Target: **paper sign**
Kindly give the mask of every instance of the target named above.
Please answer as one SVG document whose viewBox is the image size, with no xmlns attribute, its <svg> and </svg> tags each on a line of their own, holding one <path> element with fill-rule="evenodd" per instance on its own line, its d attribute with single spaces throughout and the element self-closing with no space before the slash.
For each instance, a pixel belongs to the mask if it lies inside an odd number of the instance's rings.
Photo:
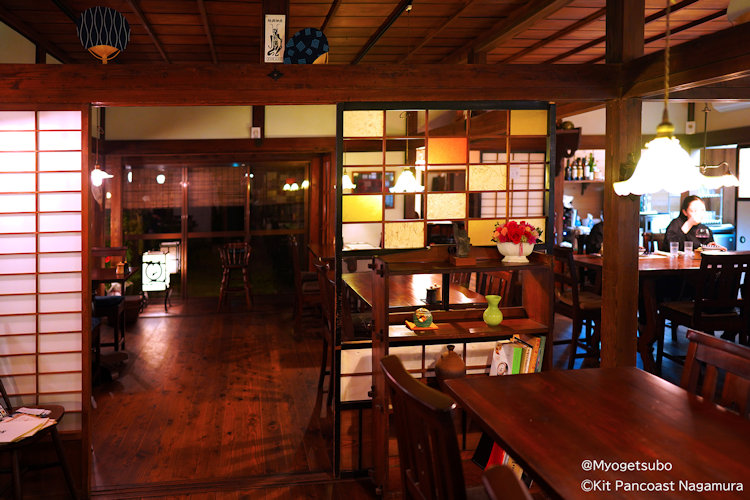
<svg viewBox="0 0 750 500">
<path fill-rule="evenodd" d="M 285 40 L 285 15 L 275 14 L 277 15 L 265 15 L 264 53 L 264 62 L 269 63 L 283 63 Z"/>
</svg>

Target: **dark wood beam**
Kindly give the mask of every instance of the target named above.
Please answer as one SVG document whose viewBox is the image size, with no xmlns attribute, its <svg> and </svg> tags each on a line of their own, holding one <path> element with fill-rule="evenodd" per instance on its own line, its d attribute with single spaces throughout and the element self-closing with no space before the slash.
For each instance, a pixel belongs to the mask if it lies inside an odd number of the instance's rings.
<svg viewBox="0 0 750 500">
<path fill-rule="evenodd" d="M 394 9 L 355 56 L 350 65 L 354 65 L 358 64 L 383 35 L 405 10 L 411 10 L 412 0 L 401 0 Z"/>
<path fill-rule="evenodd" d="M 442 63 L 456 63 L 462 61 L 470 51 L 479 52 L 486 52 L 514 37 L 561 8 L 571 3 L 573 0 L 534 0 L 516 9 L 512 15 L 495 24 L 491 29 L 472 40 L 443 60 Z"/>
<path fill-rule="evenodd" d="M 35 103 L 39 104 L 92 103 L 105 106 L 330 104 L 349 101 L 446 101 L 524 100 L 561 101 L 603 101 L 618 96 L 619 65 L 410 65 L 393 66 L 369 65 L 361 66 L 339 65 L 285 65 L 279 68 L 284 75 L 277 80 L 270 79 L 268 65 L 175 65 L 165 64 L 143 65 L 32 65 L 4 64 L 0 67 L 0 99 L 8 103 Z"/>
<path fill-rule="evenodd" d="M 335 151 L 335 137 L 325 138 L 267 138 L 260 144 L 255 141 L 246 139 L 214 139 L 192 140 L 109 140 L 102 143 L 102 149 L 106 155 L 131 156 L 177 156 L 184 157 L 209 155 L 213 158 L 223 158 L 225 162 L 228 157 L 242 154 L 259 153 L 273 153 L 293 151 L 305 155 L 326 153 Z"/>
<path fill-rule="evenodd" d="M 211 29 L 208 19 L 206 10 L 204 0 L 197 0 L 198 8 L 200 13 L 203 26 L 208 42 L 213 63 L 215 64 L 219 62 L 218 61 Z"/>
<path fill-rule="evenodd" d="M 738 78 L 733 80 L 725 81 L 681 91 L 674 92 L 670 92 L 670 101 L 685 102 L 710 101 L 716 102 L 723 101 L 729 101 L 750 100 L 750 78 Z M 662 99 L 661 94 L 652 98 Z"/>
<path fill-rule="evenodd" d="M 469 7 L 478 0 L 467 0 L 463 5 L 456 10 L 453 14 L 448 17 L 437 27 L 431 30 L 422 40 L 419 44 L 413 48 L 403 57 L 396 63 L 403 63 L 408 60 L 422 48 L 431 40 L 442 31 L 456 19 L 462 15 Z"/>
<path fill-rule="evenodd" d="M 499 63 L 509 63 L 523 56 L 549 44 L 554 41 L 587 25 L 606 15 L 606 8 L 601 8 L 588 16 L 576 22 L 546 38 L 537 42 L 532 45 L 517 52 L 506 58 Z"/>
<path fill-rule="evenodd" d="M 12 29 L 28 39 L 46 52 L 52 55 L 63 63 L 71 63 L 72 60 L 68 53 L 61 49 L 56 45 L 41 35 L 35 30 L 29 26 L 15 14 L 0 4 L 0 20 Z"/>
<path fill-rule="evenodd" d="M 641 102 L 638 98 L 609 100 L 606 105 L 606 147 L 604 201 L 604 238 L 602 250 L 603 258 L 601 347 L 601 367 L 626 366 L 636 366 L 638 330 L 638 244 L 639 214 L 637 197 L 622 197 L 615 194 L 613 183 L 620 180 L 620 165 L 626 161 L 629 153 L 640 151 L 641 127 Z M 644 3 L 630 0 L 607 0 L 606 34 L 607 38 L 607 63 L 624 63 L 643 55 L 644 39 Z"/>
<path fill-rule="evenodd" d="M 726 15 L 726 8 L 698 19 L 672 29 L 670 31 L 672 35 L 695 27 L 710 21 Z M 655 41 L 662 39 L 666 37 L 666 32 L 664 32 L 645 39 L 645 44 L 649 44 Z M 586 62 L 589 64 L 594 64 L 606 59 L 603 55 Z"/>
<path fill-rule="evenodd" d="M 335 15 L 340 5 L 340 0 L 334 0 L 331 5 L 327 14 L 319 30 L 324 33 L 326 28 Z"/>
<path fill-rule="evenodd" d="M 561 60 L 594 46 L 605 42 L 606 37 L 602 37 L 595 39 L 588 42 L 547 60 L 544 62 L 550 64 Z M 699 0 L 684 0 L 671 7 L 671 12 L 673 13 L 698 1 Z M 647 24 L 666 15 L 666 8 L 646 17 L 645 18 L 645 23 Z"/>
<path fill-rule="evenodd" d="M 139 21 L 151 39 L 165 63 L 169 63 L 171 62 L 154 32 L 144 13 L 134 0 L 127 0 L 128 4 L 134 12 Z"/>
<path fill-rule="evenodd" d="M 706 135 L 706 144 L 708 147 L 715 146 L 719 146 L 731 144 L 750 144 L 750 126 L 721 130 L 709 131 Z M 681 138 L 681 143 L 690 148 L 694 149 L 703 148 L 704 133 L 698 133 Z"/>
<path fill-rule="evenodd" d="M 750 77 L 750 23 L 747 23 L 701 37 L 671 48 L 670 55 L 670 92 L 690 89 L 733 79 Z M 630 79 L 623 87 L 625 97 L 648 97 L 664 94 L 664 50 L 637 59 L 627 64 L 623 75 L 627 75 Z"/>
<path fill-rule="evenodd" d="M 575 115 L 604 108 L 605 104 L 601 102 L 587 102 L 577 102 L 561 103 L 557 105 L 557 111 L 556 115 L 558 119 L 561 119 Z"/>
<path fill-rule="evenodd" d="M 78 22 L 80 16 L 80 12 L 76 12 L 69 6 L 65 0 L 51 0 L 59 10 L 64 14 L 75 24 Z"/>
</svg>

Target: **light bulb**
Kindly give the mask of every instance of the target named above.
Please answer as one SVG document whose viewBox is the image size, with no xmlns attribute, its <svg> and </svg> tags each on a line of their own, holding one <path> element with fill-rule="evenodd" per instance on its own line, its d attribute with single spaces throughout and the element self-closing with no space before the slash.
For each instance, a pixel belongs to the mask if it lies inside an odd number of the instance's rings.
<svg viewBox="0 0 750 500">
<path fill-rule="evenodd" d="M 166 179 L 165 175 L 163 174 L 158 174 L 156 177 L 156 182 L 159 184 L 164 184 Z"/>
</svg>

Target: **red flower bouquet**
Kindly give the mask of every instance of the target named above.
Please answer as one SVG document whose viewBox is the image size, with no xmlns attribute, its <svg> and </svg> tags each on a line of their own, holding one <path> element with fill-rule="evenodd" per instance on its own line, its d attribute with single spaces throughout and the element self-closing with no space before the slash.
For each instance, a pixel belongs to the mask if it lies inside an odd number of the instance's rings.
<svg viewBox="0 0 750 500">
<path fill-rule="evenodd" d="M 498 243 L 510 242 L 515 244 L 524 243 L 532 244 L 541 243 L 541 239 L 542 230 L 524 221 L 518 222 L 510 220 L 504 224 L 496 224 L 493 234 L 492 241 Z"/>
</svg>

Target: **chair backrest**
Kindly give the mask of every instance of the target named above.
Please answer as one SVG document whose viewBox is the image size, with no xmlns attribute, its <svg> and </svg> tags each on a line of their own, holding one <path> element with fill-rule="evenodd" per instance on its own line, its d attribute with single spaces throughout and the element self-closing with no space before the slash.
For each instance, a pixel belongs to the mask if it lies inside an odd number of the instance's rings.
<svg viewBox="0 0 750 500">
<path fill-rule="evenodd" d="M 0 379 L 0 393 L 2 394 L 2 398 L 4 403 L 4 407 L 8 414 L 12 414 L 14 409 L 12 405 L 1 378 Z"/>
<path fill-rule="evenodd" d="M 450 273 L 450 283 L 457 284 L 466 287 L 468 287 L 470 283 L 471 279 L 471 272 L 460 272 L 456 273 Z"/>
<path fill-rule="evenodd" d="M 570 290 L 571 294 L 572 303 L 574 307 L 579 307 L 579 298 L 578 294 L 579 288 L 579 280 L 578 275 L 573 257 L 573 249 L 571 248 L 557 246 L 553 248 L 554 270 L 554 285 L 556 298 Z"/>
<path fill-rule="evenodd" d="M 750 320 L 749 297 L 740 298 L 740 290 L 746 287 L 750 279 L 750 252 L 716 252 L 702 255 L 695 300 L 693 324 L 699 329 L 716 330 L 745 330 Z"/>
<path fill-rule="evenodd" d="M 459 449 L 453 419 L 456 404 L 451 398 L 413 378 L 406 370 L 398 357 L 391 355 L 383 357 L 380 363 L 388 388 L 393 411 L 393 420 L 397 437 L 404 499 L 452 499 L 461 500 L 466 498 L 466 492 Z"/>
<path fill-rule="evenodd" d="M 647 252 L 651 253 L 656 250 L 663 249 L 665 236 L 665 233 L 661 233 L 643 232 L 643 245 Z"/>
<path fill-rule="evenodd" d="M 220 253 L 222 266 L 226 267 L 235 266 L 248 266 L 251 252 L 251 246 L 246 242 L 230 242 L 232 243 L 227 243 L 220 248 Z"/>
<path fill-rule="evenodd" d="M 500 465 L 485 470 L 482 477 L 482 481 L 490 500 L 531 500 L 532 498 L 528 490 L 525 486 L 508 466 Z"/>
<path fill-rule="evenodd" d="M 501 298 L 500 306 L 504 306 L 509 304 L 509 296 L 510 288 L 513 276 L 513 272 L 509 271 L 499 271 L 495 272 L 485 272 L 479 273 L 477 280 L 477 292 L 483 295 L 499 295 Z"/>
<path fill-rule="evenodd" d="M 744 418 L 750 418 L 750 348 L 731 342 L 694 330 L 688 330 L 687 335 L 689 342 L 688 350 L 680 385 L 689 392 L 700 395 L 704 398 L 736 411 Z M 721 395 L 716 393 L 721 387 Z"/>
</svg>

